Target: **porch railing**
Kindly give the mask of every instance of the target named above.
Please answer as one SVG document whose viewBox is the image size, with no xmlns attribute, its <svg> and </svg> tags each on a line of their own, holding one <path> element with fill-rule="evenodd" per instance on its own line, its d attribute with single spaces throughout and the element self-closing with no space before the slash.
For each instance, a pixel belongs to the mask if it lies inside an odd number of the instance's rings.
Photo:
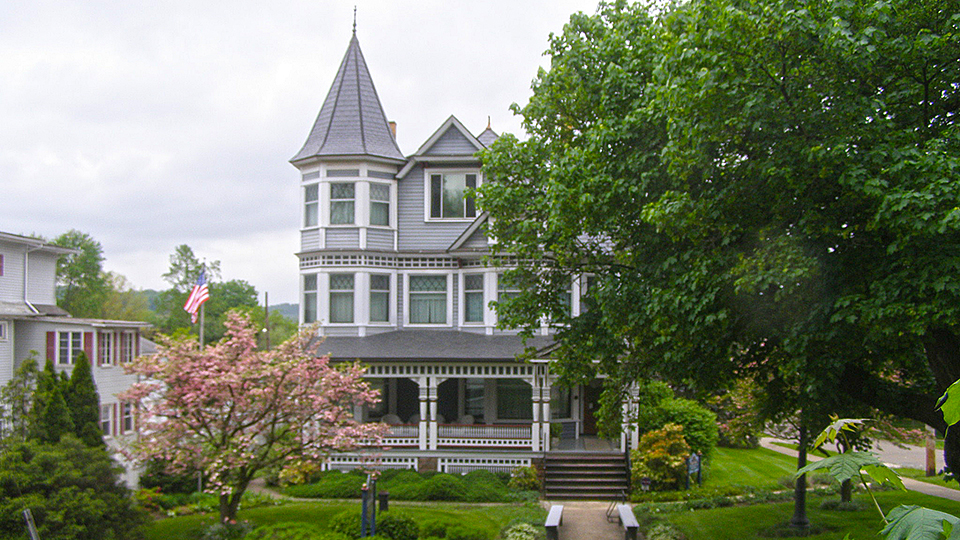
<svg viewBox="0 0 960 540">
<path fill-rule="evenodd" d="M 412 424 L 410 425 L 390 425 L 388 430 L 382 439 L 382 443 L 387 446 L 417 446 L 419 443 L 419 424 Z"/>
<path fill-rule="evenodd" d="M 532 429 L 530 424 L 522 425 L 470 425 L 440 424 L 438 428 L 438 446 L 506 447 L 528 447 L 531 443 Z"/>
</svg>

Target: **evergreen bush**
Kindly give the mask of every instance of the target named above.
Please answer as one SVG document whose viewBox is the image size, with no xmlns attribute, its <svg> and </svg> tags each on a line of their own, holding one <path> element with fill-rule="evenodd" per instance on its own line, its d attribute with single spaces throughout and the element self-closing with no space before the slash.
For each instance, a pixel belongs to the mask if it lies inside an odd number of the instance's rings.
<svg viewBox="0 0 960 540">
<path fill-rule="evenodd" d="M 406 514 L 394 511 L 378 514 L 377 521 L 376 534 L 395 540 L 416 540 L 419 536 L 419 528 L 415 520 Z"/>
</svg>

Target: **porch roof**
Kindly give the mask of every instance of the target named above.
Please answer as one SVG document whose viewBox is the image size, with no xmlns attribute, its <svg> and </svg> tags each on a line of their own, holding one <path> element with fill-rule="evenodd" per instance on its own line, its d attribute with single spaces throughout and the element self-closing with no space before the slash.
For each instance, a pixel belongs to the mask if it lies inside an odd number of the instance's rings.
<svg viewBox="0 0 960 540">
<path fill-rule="evenodd" d="M 438 361 L 442 360 L 471 361 L 495 361 L 514 360 L 525 348 L 522 338 L 515 335 L 492 335 L 448 330 L 399 330 L 359 337 L 327 336 L 317 349 L 318 354 L 329 354 L 333 360 L 348 360 L 359 359 L 363 361 L 416 360 Z M 526 346 L 539 350 L 553 343 L 552 336 L 535 336 L 527 340 Z"/>
</svg>

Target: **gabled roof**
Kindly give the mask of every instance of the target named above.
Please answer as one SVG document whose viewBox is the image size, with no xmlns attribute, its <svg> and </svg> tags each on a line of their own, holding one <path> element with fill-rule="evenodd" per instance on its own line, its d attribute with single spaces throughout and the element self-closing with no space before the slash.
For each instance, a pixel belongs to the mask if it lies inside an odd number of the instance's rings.
<svg viewBox="0 0 960 540">
<path fill-rule="evenodd" d="M 321 108 L 312 130 L 302 149 L 290 161 L 294 163 L 311 158 L 361 156 L 381 158 L 401 163 L 405 160 L 392 134 L 357 39 L 354 33 L 332 85 Z"/>
<path fill-rule="evenodd" d="M 488 147 L 496 141 L 500 136 L 490 128 L 489 124 L 488 126 L 477 138 L 484 146 Z"/>
<path fill-rule="evenodd" d="M 398 173 L 397 178 L 402 179 L 413 169 L 416 164 L 424 161 L 437 162 L 465 162 L 476 161 L 473 153 L 484 149 L 485 147 L 478 139 L 471 134 L 455 116 L 451 115 L 421 146 Z M 446 135 L 449 130 L 455 130 L 467 143 L 474 150 L 468 153 L 458 154 L 430 154 L 431 149 Z"/>
</svg>

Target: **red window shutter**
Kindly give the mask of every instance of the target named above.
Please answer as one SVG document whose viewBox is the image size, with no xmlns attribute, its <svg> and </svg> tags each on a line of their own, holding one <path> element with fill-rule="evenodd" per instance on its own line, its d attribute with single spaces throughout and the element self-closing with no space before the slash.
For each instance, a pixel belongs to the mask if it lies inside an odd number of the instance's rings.
<svg viewBox="0 0 960 540">
<path fill-rule="evenodd" d="M 113 419 L 112 428 L 113 435 L 115 436 L 119 433 L 118 422 L 118 404 L 114 403 L 112 406 Z"/>
<path fill-rule="evenodd" d="M 94 357 L 93 350 L 93 332 L 83 332 L 83 349 L 89 360 L 92 362 Z"/>
<path fill-rule="evenodd" d="M 56 362 L 56 332 L 50 331 L 47 334 L 46 355 L 46 359 L 51 361 Z"/>
<path fill-rule="evenodd" d="M 105 339 L 107 339 L 105 332 L 97 332 L 97 345 L 95 366 L 101 366 L 104 362 L 103 354 L 104 350 L 103 345 Z"/>
<path fill-rule="evenodd" d="M 117 334 L 119 344 L 118 349 L 118 357 L 121 363 L 125 360 L 125 355 L 126 345 L 124 337 L 125 337 L 125 333 L 119 332 Z"/>
<path fill-rule="evenodd" d="M 139 330 L 137 330 L 134 335 L 134 348 L 135 346 L 134 358 L 135 358 L 140 356 L 140 334 Z"/>
</svg>

